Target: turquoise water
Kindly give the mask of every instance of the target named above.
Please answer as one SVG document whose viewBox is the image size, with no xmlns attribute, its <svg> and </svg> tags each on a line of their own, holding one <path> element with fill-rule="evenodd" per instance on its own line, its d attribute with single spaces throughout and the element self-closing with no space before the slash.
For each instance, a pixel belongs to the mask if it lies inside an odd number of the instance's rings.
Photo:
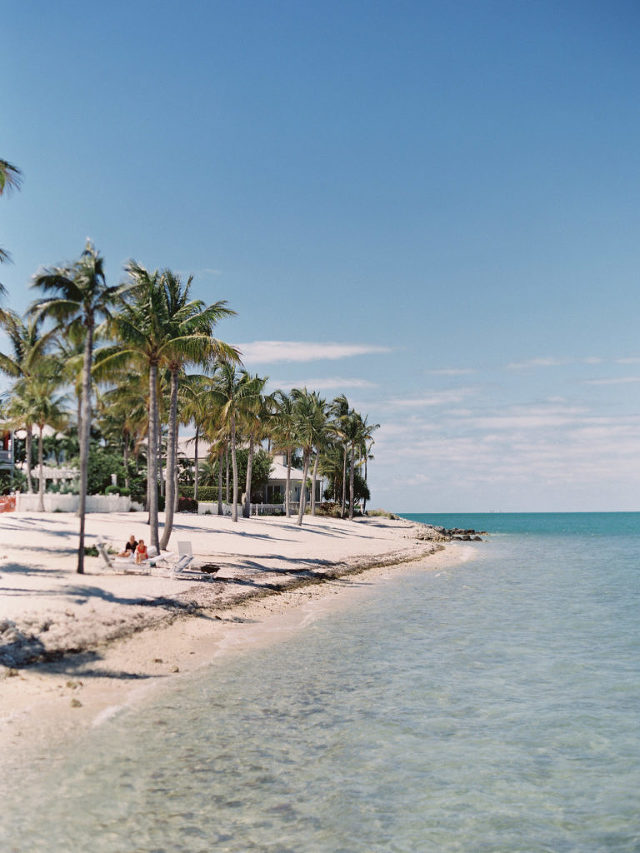
<svg viewBox="0 0 640 853">
<path fill-rule="evenodd" d="M 580 512 L 582 513 L 475 513 L 441 514 L 401 513 L 402 517 L 412 520 L 444 527 L 483 530 L 493 533 L 501 533 L 550 536 L 561 535 L 601 536 L 640 535 L 640 512 L 602 513 Z"/>
<path fill-rule="evenodd" d="M 489 541 L 471 546 L 475 559 L 435 571 L 412 570 L 384 584 L 366 585 L 348 608 L 322 615 L 291 639 L 188 676 L 152 704 L 120 714 L 83 738 L 74 751 L 36 779 L 2 780 L 2 849 L 9 851 L 254 851 L 560 851 L 640 851 L 640 515 L 490 516 L 428 516 L 435 523 L 495 530 Z"/>
</svg>

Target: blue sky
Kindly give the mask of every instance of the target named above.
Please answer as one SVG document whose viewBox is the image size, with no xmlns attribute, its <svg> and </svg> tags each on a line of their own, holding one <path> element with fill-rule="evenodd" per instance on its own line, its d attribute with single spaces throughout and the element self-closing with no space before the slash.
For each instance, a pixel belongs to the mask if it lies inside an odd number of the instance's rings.
<svg viewBox="0 0 640 853">
<path fill-rule="evenodd" d="M 440 2 L 170 2 L 52 3 L 7 0 L 0 65 L 2 108 L 0 154 L 25 172 L 22 191 L 0 199 L 0 244 L 11 250 L 15 263 L 0 270 L 12 307 L 21 310 L 30 302 L 29 278 L 39 266 L 74 259 L 89 235 L 104 255 L 112 283 L 120 280 L 126 259 L 195 274 L 194 294 L 206 300 L 226 299 L 239 315 L 219 327 L 220 336 L 242 346 L 247 366 L 282 387 L 305 383 L 330 398 L 342 392 L 373 421 L 381 423 L 370 472 L 373 503 L 400 511 L 637 510 L 640 475 L 640 287 L 640 142 L 638 37 L 640 6 L 627 0 Z"/>
</svg>

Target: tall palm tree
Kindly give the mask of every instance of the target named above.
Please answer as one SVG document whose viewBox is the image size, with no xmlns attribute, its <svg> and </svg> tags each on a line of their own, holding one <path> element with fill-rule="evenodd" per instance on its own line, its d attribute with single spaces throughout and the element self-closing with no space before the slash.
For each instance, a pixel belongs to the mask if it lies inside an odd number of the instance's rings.
<svg viewBox="0 0 640 853">
<path fill-rule="evenodd" d="M 170 372 L 170 392 L 169 435 L 167 455 L 167 483 L 165 525 L 160 545 L 163 549 L 167 547 L 172 529 L 176 494 L 175 487 L 177 466 L 178 398 L 179 376 L 186 366 L 196 364 L 205 365 L 215 358 L 236 362 L 240 359 L 237 350 L 212 336 L 213 327 L 223 318 L 235 315 L 235 311 L 226 307 L 226 301 L 222 300 L 207 306 L 200 300 L 189 300 L 192 276 L 183 284 L 179 275 L 165 269 L 162 278 L 165 305 L 164 328 L 166 341 L 163 350 L 163 360 Z"/>
<path fill-rule="evenodd" d="M 51 317 L 62 328 L 76 321 L 82 322 L 85 334 L 82 372 L 81 419 L 79 439 L 80 457 L 80 483 L 79 506 L 80 528 L 78 552 L 77 573 L 84 573 L 84 555 L 85 521 L 91 411 L 91 370 L 93 355 L 94 332 L 97 322 L 102 316 L 106 316 L 122 288 L 117 286 L 107 286 L 104 270 L 104 260 L 89 240 L 79 260 L 70 265 L 45 269 L 34 276 L 32 287 L 51 295 L 34 303 L 29 311 L 34 317 Z"/>
<path fill-rule="evenodd" d="M 0 327 L 8 337 L 12 350 L 11 354 L 0 353 L 0 372 L 18 381 L 30 380 L 37 376 L 41 368 L 43 359 L 55 337 L 55 329 L 45 333 L 41 331 L 42 322 L 40 318 L 31 318 L 24 322 L 13 310 L 0 311 Z M 26 438 L 27 490 L 32 493 L 32 432 L 33 422 L 30 418 L 30 410 L 27 406 L 24 410 L 24 419 L 19 425 L 26 429 Z"/>
<path fill-rule="evenodd" d="M 205 364 L 217 357 L 233 361 L 239 358 L 237 350 L 212 337 L 211 332 L 218 319 L 235 314 L 223 300 L 206 307 L 202 301 L 189 299 L 192 277 L 184 285 L 179 277 L 168 270 L 150 272 L 132 260 L 127 267 L 131 282 L 129 293 L 133 300 L 122 300 L 120 311 L 112 315 L 107 324 L 107 333 L 119 343 L 102 349 L 96 359 L 100 376 L 133 364 L 148 371 L 149 382 L 148 474 L 149 488 L 149 514 L 151 544 L 159 550 L 166 548 L 172 531 L 176 492 L 175 487 L 177 463 L 178 398 L 179 380 L 186 365 Z M 169 434 L 167 454 L 165 524 L 161 541 L 158 532 L 158 497 L 157 493 L 159 420 L 158 413 L 159 369 L 167 369 L 170 379 L 169 410 Z"/>
<path fill-rule="evenodd" d="M 121 299 L 120 309 L 109 317 L 105 330 L 106 334 L 119 342 L 111 346 L 105 346 L 97 353 L 95 372 L 98 379 L 107 379 L 126 370 L 137 370 L 148 376 L 148 416 L 147 449 L 148 508 L 151 545 L 159 551 L 158 520 L 158 434 L 159 430 L 158 409 L 158 368 L 161 362 L 164 339 L 161 320 L 163 309 L 163 297 L 159 271 L 150 272 L 131 263 L 130 274 L 135 277 L 136 289 L 136 299 L 133 303 Z"/>
</svg>

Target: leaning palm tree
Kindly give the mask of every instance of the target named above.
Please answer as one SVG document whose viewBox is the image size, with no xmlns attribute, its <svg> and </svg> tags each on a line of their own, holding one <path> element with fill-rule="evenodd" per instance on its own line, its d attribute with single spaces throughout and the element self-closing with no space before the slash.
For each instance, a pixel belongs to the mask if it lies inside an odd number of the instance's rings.
<svg viewBox="0 0 640 853">
<path fill-rule="evenodd" d="M 80 530 L 78 552 L 77 573 L 84 573 L 84 554 L 85 522 L 91 412 L 91 370 L 93 354 L 94 330 L 100 317 L 106 315 L 123 287 L 107 286 L 104 270 L 104 260 L 89 240 L 79 260 L 70 265 L 44 269 L 34 276 L 32 287 L 51 295 L 34 303 L 29 312 L 35 317 L 50 317 L 57 323 L 59 328 L 63 328 L 78 320 L 84 327 L 85 334 L 82 373 L 81 418 L 79 438 L 80 460 L 80 484 L 79 504 Z"/>
<path fill-rule="evenodd" d="M 20 187 L 22 179 L 21 171 L 15 166 L 4 159 L 0 159 L 0 196 L 15 188 L 16 189 Z M 0 247 L 0 262 L 4 262 L 10 260 L 10 256 L 8 252 Z M 5 289 L 0 283 L 0 294 L 6 293 Z"/>
</svg>

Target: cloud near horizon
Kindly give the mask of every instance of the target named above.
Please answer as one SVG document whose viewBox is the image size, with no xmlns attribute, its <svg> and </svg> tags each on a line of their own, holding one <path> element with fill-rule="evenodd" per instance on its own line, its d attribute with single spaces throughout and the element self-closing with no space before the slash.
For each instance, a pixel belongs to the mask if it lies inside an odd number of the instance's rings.
<svg viewBox="0 0 640 853">
<path fill-rule="evenodd" d="M 285 380 L 269 379 L 270 384 L 278 388 L 284 389 L 299 388 L 306 388 L 314 390 L 341 389 L 366 388 L 372 388 L 377 387 L 377 384 L 368 380 L 356 378 L 330 377 L 314 378 L 300 380 Z"/>
<path fill-rule="evenodd" d="M 355 344 L 331 342 L 277 341 L 266 340 L 241 343 L 237 345 L 242 355 L 243 361 L 254 363 L 299 362 L 307 362 L 319 360 L 334 360 L 363 355 L 388 353 L 392 351 L 391 347 L 363 344 Z"/>
</svg>

